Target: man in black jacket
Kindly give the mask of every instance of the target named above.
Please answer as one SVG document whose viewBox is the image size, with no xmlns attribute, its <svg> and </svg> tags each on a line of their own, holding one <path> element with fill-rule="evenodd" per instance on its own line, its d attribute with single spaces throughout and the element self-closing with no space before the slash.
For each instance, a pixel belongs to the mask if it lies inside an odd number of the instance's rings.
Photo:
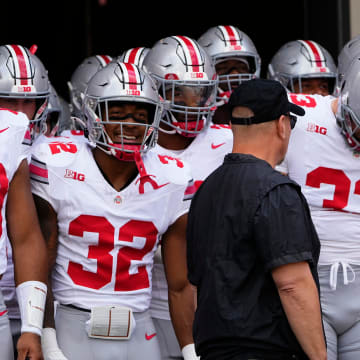
<svg viewBox="0 0 360 360">
<path fill-rule="evenodd" d="M 320 248 L 320 244 L 311 219 L 307 203 L 298 185 L 273 169 L 285 157 L 291 130 L 295 125 L 296 117 L 291 114 L 304 115 L 303 109 L 289 102 L 284 88 L 277 81 L 257 79 L 242 83 L 230 97 L 231 123 L 234 136 L 233 152 L 225 157 L 223 165 L 212 173 L 202 185 L 192 201 L 188 226 L 188 266 L 190 282 L 197 287 L 198 304 L 194 325 L 194 337 L 196 349 L 202 360 L 217 359 L 241 360 L 246 359 L 326 359 L 326 349 L 321 314 L 316 267 Z"/>
</svg>

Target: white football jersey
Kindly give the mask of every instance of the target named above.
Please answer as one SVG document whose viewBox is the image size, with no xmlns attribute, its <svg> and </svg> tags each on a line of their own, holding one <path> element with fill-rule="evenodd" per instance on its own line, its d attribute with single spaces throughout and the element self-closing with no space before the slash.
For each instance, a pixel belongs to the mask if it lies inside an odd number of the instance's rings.
<svg viewBox="0 0 360 360">
<path fill-rule="evenodd" d="M 33 193 L 49 202 L 57 214 L 59 236 L 56 262 L 53 274 L 53 290 L 55 298 L 59 303 L 70 304 L 87 309 L 97 306 L 112 305 L 127 306 L 137 313 L 147 310 L 150 304 L 151 293 L 153 257 L 162 234 L 182 215 L 188 211 L 188 206 L 184 200 L 184 194 L 191 179 L 189 167 L 182 161 L 167 157 L 160 158 L 157 154 L 149 152 L 142 157 L 147 176 L 137 176 L 126 188 L 118 192 L 104 178 L 94 159 L 91 147 L 85 142 L 76 143 L 66 138 L 55 138 L 33 149 L 33 155 L 30 167 Z"/>
<path fill-rule="evenodd" d="M 87 136 L 86 138 L 84 135 L 84 131 L 82 130 L 72 130 L 66 129 L 68 130 L 63 130 L 61 133 L 61 137 L 65 137 L 77 142 L 88 142 Z"/>
<path fill-rule="evenodd" d="M 7 267 L 0 282 L 0 286 L 4 299 L 8 312 L 8 317 L 11 319 L 20 319 L 20 312 L 16 295 L 16 288 L 14 276 L 14 266 L 12 256 L 12 250 L 10 241 L 8 239 L 7 244 Z M 22 145 L 22 148 L 24 152 L 24 157 L 26 157 L 29 165 L 31 161 L 31 145 L 32 143 L 29 129 L 27 130 L 25 135 L 25 139 Z M 42 134 L 37 136 L 35 142 L 38 143 L 47 138 Z"/>
<path fill-rule="evenodd" d="M 229 125 L 217 124 L 211 124 L 208 128 L 199 134 L 186 149 L 179 151 L 175 151 L 164 148 L 157 144 L 153 151 L 160 153 L 165 153 L 171 156 L 176 156 L 184 160 L 190 165 L 192 174 L 194 181 L 194 187 L 193 191 L 194 193 L 208 175 L 222 164 L 226 154 L 232 152 L 233 140 L 233 134 Z M 156 255 L 153 272 L 153 294 L 151 302 L 151 312 L 153 317 L 161 319 L 170 320 L 168 301 L 168 290 L 164 267 L 162 263 L 160 249 L 159 247 Z"/>
<path fill-rule="evenodd" d="M 318 95 L 312 96 L 308 95 L 290 94 L 291 100 L 296 104 L 303 106 L 306 112 L 305 116 L 298 118 L 297 123 L 291 134 L 288 151 L 283 164 L 279 166 L 278 170 L 288 173 L 289 177 L 299 184 L 309 204 L 313 220 L 321 242 L 321 251 L 319 264 L 331 264 L 339 260 L 345 260 L 352 263 L 360 263 L 360 154 L 353 151 L 346 143 L 345 139 L 341 134 L 331 107 L 331 102 L 335 99 L 331 96 L 325 97 Z"/>
<path fill-rule="evenodd" d="M 7 264 L 7 235 L 5 215 L 8 188 L 11 181 L 22 160 L 26 158 L 26 153 L 22 145 L 29 122 L 25 114 L 19 112 L 18 113 L 4 109 L 0 109 L 0 146 L 2 150 L 0 153 L 0 205 L 1 213 L 0 240 L 0 275 L 5 272 Z"/>
</svg>

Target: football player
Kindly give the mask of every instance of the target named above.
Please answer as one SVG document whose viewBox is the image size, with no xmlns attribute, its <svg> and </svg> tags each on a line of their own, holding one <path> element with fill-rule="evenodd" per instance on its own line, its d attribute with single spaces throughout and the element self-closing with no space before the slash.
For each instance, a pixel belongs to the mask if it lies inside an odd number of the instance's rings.
<svg viewBox="0 0 360 360">
<path fill-rule="evenodd" d="M 224 155 L 232 150 L 232 133 L 228 125 L 213 124 L 211 120 L 218 84 L 216 71 L 211 58 L 195 40 L 185 36 L 171 36 L 158 41 L 150 50 L 144 60 L 143 67 L 155 79 L 161 96 L 167 103 L 167 111 L 161 120 L 158 143 L 154 150 L 159 153 L 185 160 L 190 165 L 194 181 L 194 185 L 190 194 L 195 192 L 205 178 L 223 162 Z M 153 294 L 151 306 L 152 314 L 161 343 L 162 359 L 171 359 L 191 356 L 196 357 L 193 345 L 180 349 L 176 340 L 177 332 L 172 329 L 176 319 L 171 320 L 168 307 L 168 291 L 160 249 L 156 256 L 153 274 Z M 169 265 L 164 261 L 165 268 Z"/>
<path fill-rule="evenodd" d="M 2 150 L 0 154 L 0 177 L 1 189 L 0 204 L 1 208 L 0 245 L 0 280 L 7 267 L 7 241 L 10 240 L 14 264 L 16 291 L 21 317 L 21 334 L 17 343 L 18 359 L 43 359 L 40 341 L 47 288 L 46 284 L 47 264 L 45 243 L 41 233 L 30 189 L 29 172 L 26 153 L 23 148 L 22 144 L 29 125 L 26 115 L 2 108 L 0 112 L 0 141 Z M 0 335 L 1 359 L 10 360 L 14 359 L 14 352 L 9 320 L 3 298 L 0 291 Z"/>
<path fill-rule="evenodd" d="M 343 78 L 346 71 L 355 57 L 360 54 L 360 34 L 347 42 L 343 47 L 340 52 L 338 56 L 338 65 L 337 70 L 338 74 L 337 87 L 335 95 L 338 95 L 341 88 Z"/>
<path fill-rule="evenodd" d="M 278 169 L 300 184 L 303 192 L 310 206 L 312 218 L 321 242 L 321 249 L 318 268 L 320 284 L 324 327 L 326 335 L 328 356 L 328 360 L 343 359 L 358 359 L 360 355 L 360 345 L 359 341 L 360 327 L 358 316 L 360 309 L 357 299 L 360 287 L 360 235 L 358 228 L 360 217 L 360 101 L 360 59 L 356 58 L 345 73 L 339 97 L 297 94 L 289 94 L 292 101 L 306 110 L 305 116 L 297 124 L 291 136 L 288 151 L 284 162 Z"/>
<path fill-rule="evenodd" d="M 231 93 L 242 81 L 260 77 L 261 63 L 261 59 L 253 42 L 248 35 L 241 31 L 235 26 L 228 25 L 222 26 L 211 27 L 198 39 L 198 43 L 202 46 L 214 61 L 219 80 L 216 104 L 217 108 L 213 118 L 213 123 L 221 123 L 228 124 L 230 119 L 227 103 Z"/>
<path fill-rule="evenodd" d="M 37 136 L 40 134 L 42 121 L 46 118 L 47 113 L 50 89 L 47 72 L 43 64 L 35 54 L 36 46 L 32 46 L 30 50 L 20 45 L 2 45 L 0 48 L 0 77 L 0 107 L 14 111 L 24 113 L 30 121 L 21 147 L 24 153 L 24 157 L 29 157 L 30 146 Z M 16 344 L 21 332 L 21 325 L 19 305 L 16 296 L 16 289 L 14 277 L 14 268 L 11 244 L 8 241 L 7 248 L 7 268 L 0 283 L 8 311 L 14 344 Z"/>
<path fill-rule="evenodd" d="M 329 52 L 319 44 L 310 40 L 297 40 L 288 42 L 281 47 L 272 58 L 268 66 L 268 78 L 280 81 L 288 90 L 295 93 L 314 94 L 319 94 L 325 96 L 333 93 L 336 87 L 337 75 L 337 69 L 333 59 Z"/>
<path fill-rule="evenodd" d="M 68 359 L 160 359 L 160 352 L 157 335 L 149 311 L 151 292 L 153 257 L 161 239 L 169 264 L 167 271 L 169 285 L 174 295 L 171 309 L 178 326 L 179 340 L 184 347 L 192 340 L 192 318 L 194 310 L 194 301 L 186 275 L 186 215 L 189 205 L 184 199 L 191 178 L 188 166 L 181 160 L 149 151 L 155 145 L 162 108 L 162 104 L 154 82 L 149 75 L 133 64 L 113 62 L 97 72 L 88 83 L 84 98 L 84 116 L 87 126 L 86 130 L 89 142 L 75 142 L 74 138 L 49 138 L 35 146 L 32 159 L 32 188 L 42 227 L 48 245 L 50 262 L 54 265 L 52 276 L 52 290 L 55 300 L 59 303 L 54 324 L 52 300 L 50 295 L 44 333 L 48 334 L 44 345 L 49 355 L 59 353 L 59 347 Z"/>
</svg>

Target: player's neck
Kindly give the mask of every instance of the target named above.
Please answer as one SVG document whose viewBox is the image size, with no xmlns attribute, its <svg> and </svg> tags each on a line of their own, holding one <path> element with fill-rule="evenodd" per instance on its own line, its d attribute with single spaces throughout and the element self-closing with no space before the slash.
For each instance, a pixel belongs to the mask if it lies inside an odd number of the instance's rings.
<svg viewBox="0 0 360 360">
<path fill-rule="evenodd" d="M 195 138 L 187 137 L 183 136 L 177 133 L 173 134 L 169 134 L 165 133 L 160 130 L 159 131 L 158 140 L 158 144 L 164 148 L 166 149 L 173 150 L 183 150 L 187 148 L 192 142 Z M 168 127 L 164 130 L 172 130 L 172 128 Z M 161 128 L 167 125 L 161 124 Z"/>
<path fill-rule="evenodd" d="M 120 161 L 113 156 L 107 154 L 99 148 L 95 148 L 93 151 L 95 161 L 103 175 L 106 181 L 117 191 L 119 191 L 126 187 L 136 176 L 138 174 L 138 170 L 135 162 Z"/>
</svg>

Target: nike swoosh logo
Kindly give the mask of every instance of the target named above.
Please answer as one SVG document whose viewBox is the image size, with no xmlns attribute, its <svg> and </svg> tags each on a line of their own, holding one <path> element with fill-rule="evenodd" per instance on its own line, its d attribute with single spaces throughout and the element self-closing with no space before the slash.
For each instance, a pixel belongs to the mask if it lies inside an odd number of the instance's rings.
<svg viewBox="0 0 360 360">
<path fill-rule="evenodd" d="M 0 317 L 4 315 L 9 311 L 7 310 L 3 310 L 5 311 L 0 312 Z"/>
<path fill-rule="evenodd" d="M 225 144 L 225 143 L 226 142 L 215 145 L 213 142 L 211 145 L 212 149 L 216 149 Z"/>
<path fill-rule="evenodd" d="M 145 335 L 146 340 L 150 341 L 148 340 L 150 340 L 158 334 L 154 333 L 149 335 L 148 336 L 146 332 Z"/>
<path fill-rule="evenodd" d="M 0 133 L 1 133 L 7 130 L 8 129 L 10 128 L 8 127 L 6 128 L 5 128 L 1 130 L 0 129 Z"/>
<path fill-rule="evenodd" d="M 165 183 L 161 185 L 158 185 L 158 189 L 159 188 L 163 187 L 169 184 L 169 182 L 167 183 Z"/>
</svg>

